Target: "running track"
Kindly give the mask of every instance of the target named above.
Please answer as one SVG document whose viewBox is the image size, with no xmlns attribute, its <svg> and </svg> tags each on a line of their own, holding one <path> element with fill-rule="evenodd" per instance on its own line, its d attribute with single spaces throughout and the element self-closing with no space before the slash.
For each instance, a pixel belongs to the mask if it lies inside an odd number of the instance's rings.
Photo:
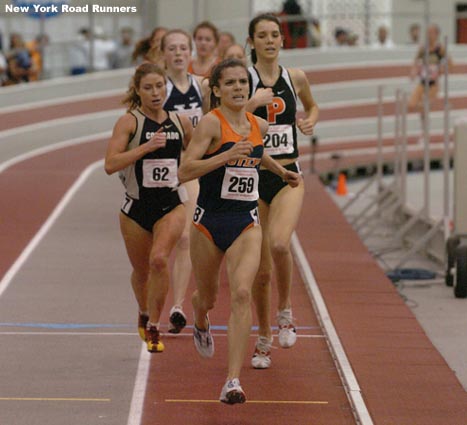
<svg viewBox="0 0 467 425">
<path fill-rule="evenodd" d="M 298 234 L 310 261 L 349 358 L 361 384 L 366 402 L 376 423 L 419 424 L 461 424 L 465 422 L 467 405 L 466 395 L 444 361 L 426 338 L 413 316 L 399 298 L 327 196 L 318 182 L 307 177 L 307 189 L 310 195 L 304 209 L 307 213 L 300 223 Z M 302 328 L 299 343 L 293 350 L 274 350 L 274 368 L 260 372 L 246 369 L 242 381 L 251 400 L 264 403 L 248 404 L 239 408 L 231 408 L 210 402 L 217 398 L 224 371 L 226 307 L 224 293 L 212 317 L 213 325 L 220 325 L 216 338 L 218 356 L 209 362 L 198 359 L 187 336 L 168 339 L 166 353 L 151 358 L 142 419 L 143 424 L 165 424 L 192 423 L 208 424 L 247 423 L 267 423 L 330 424 L 353 423 L 351 412 L 331 357 L 311 308 L 300 278 L 297 274 L 294 289 L 295 314 Z M 17 164 L 0 174 L 3 199 L 1 216 L 2 246 L 1 274 L 3 275 L 52 211 L 60 198 L 87 165 L 103 157 L 105 141 L 96 141 L 54 152 Z M 307 401 L 311 404 L 282 404 L 277 401 Z M 0 301 L 0 307 L 14 287 L 15 280 Z M 95 270 L 105 280 L 106 270 Z M 131 344 L 138 345 L 137 338 L 132 338 Z M 12 407 L 25 410 L 24 405 Z M 49 381 L 60 381 L 60 376 Z M 27 397 L 27 387 L 22 395 Z"/>
</svg>

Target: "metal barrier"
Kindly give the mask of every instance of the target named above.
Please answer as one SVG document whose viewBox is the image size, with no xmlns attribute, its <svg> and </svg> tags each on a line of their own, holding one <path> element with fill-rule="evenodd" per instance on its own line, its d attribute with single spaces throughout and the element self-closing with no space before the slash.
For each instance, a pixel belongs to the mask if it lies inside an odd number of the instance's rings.
<svg viewBox="0 0 467 425">
<path fill-rule="evenodd" d="M 451 194 L 449 181 L 450 169 L 449 110 L 448 75 L 447 50 L 444 65 L 444 149 L 442 162 L 443 166 L 443 218 L 434 222 L 430 214 L 430 182 L 431 160 L 429 129 L 429 118 L 430 106 L 429 99 L 425 90 L 422 119 L 423 135 L 423 206 L 417 211 L 408 212 L 407 205 L 407 182 L 408 160 L 407 125 L 407 93 L 399 89 L 396 92 L 394 132 L 395 137 L 394 146 L 393 175 L 390 183 L 383 182 L 383 137 L 382 133 L 383 109 L 383 86 L 378 87 L 377 154 L 377 165 L 375 175 L 350 199 L 343 205 L 342 209 L 355 229 L 360 234 L 362 241 L 367 241 L 383 223 L 390 223 L 397 226 L 397 231 L 388 239 L 384 251 L 388 251 L 392 248 L 409 244 L 409 248 L 393 268 L 398 269 L 412 259 L 415 254 L 425 250 L 428 243 L 442 232 L 444 242 L 448 240 L 451 232 L 450 224 L 451 220 L 450 208 Z M 417 236 L 409 241 L 407 236 L 415 227 L 420 227 Z M 467 236 L 467 215 L 466 213 L 465 233 Z M 384 252 L 379 252 L 379 256 L 385 256 Z M 355 209 L 358 200 L 359 210 Z M 467 181 L 467 174 L 463 181 Z M 372 190 L 377 192 L 370 194 Z"/>
</svg>

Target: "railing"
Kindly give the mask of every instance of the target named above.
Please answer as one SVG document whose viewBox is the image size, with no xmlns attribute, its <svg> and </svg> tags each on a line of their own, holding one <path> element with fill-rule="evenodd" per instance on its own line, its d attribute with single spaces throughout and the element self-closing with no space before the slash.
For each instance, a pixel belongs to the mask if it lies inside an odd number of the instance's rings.
<svg viewBox="0 0 467 425">
<path fill-rule="evenodd" d="M 442 162 L 443 172 L 443 212 L 441 218 L 434 220 L 430 213 L 430 174 L 431 168 L 429 125 L 430 102 L 426 91 L 424 97 L 423 124 L 423 181 L 422 186 L 423 200 L 421 208 L 414 210 L 407 207 L 408 155 L 407 134 L 407 93 L 400 89 L 396 89 L 395 122 L 394 128 L 395 140 L 395 153 L 393 165 L 394 174 L 390 184 L 383 176 L 382 131 L 382 102 L 384 87 L 378 86 L 378 115 L 377 134 L 378 142 L 376 155 L 377 159 L 376 173 L 354 196 L 343 205 L 342 209 L 348 217 L 350 222 L 359 233 L 363 241 L 367 241 L 381 225 L 384 221 L 394 223 L 397 229 L 387 241 L 384 251 L 398 245 L 409 243 L 410 247 L 393 268 L 398 269 L 409 261 L 417 253 L 430 251 L 430 256 L 442 263 L 445 259 L 444 244 L 451 235 L 452 220 L 451 203 L 456 204 L 450 184 L 450 163 L 452 148 L 449 136 L 450 130 L 449 114 L 448 67 L 446 59 L 444 65 L 444 138 Z M 443 242 L 434 244 L 435 248 L 429 249 L 428 244 L 437 238 Z"/>
</svg>

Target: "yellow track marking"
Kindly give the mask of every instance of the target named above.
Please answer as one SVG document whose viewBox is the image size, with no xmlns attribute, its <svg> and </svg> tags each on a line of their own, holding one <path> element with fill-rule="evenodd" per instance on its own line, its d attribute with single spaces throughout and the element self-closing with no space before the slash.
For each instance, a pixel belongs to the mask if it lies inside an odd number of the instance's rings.
<svg viewBox="0 0 467 425">
<path fill-rule="evenodd" d="M 110 402 L 112 399 L 89 398 L 44 398 L 24 397 L 0 397 L 0 401 L 25 401 L 58 402 Z"/>
<path fill-rule="evenodd" d="M 328 401 L 307 401 L 289 400 L 291 401 L 283 400 L 247 400 L 246 403 L 251 404 L 292 404 L 315 405 L 325 405 L 329 403 Z M 219 403 L 219 400 L 192 400 L 170 399 L 166 399 L 165 402 L 170 403 Z"/>
</svg>

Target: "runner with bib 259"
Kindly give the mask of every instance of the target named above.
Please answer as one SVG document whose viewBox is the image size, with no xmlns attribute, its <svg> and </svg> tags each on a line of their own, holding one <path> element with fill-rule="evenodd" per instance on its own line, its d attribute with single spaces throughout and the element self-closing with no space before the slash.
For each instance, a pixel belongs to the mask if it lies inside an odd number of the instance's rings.
<svg viewBox="0 0 467 425">
<path fill-rule="evenodd" d="M 211 105 L 214 109 L 203 117 L 194 131 L 193 136 L 183 157 L 179 172 L 180 182 L 200 178 L 200 191 L 194 215 L 190 241 L 190 249 L 197 288 L 192 298 L 194 310 L 194 343 L 199 353 L 205 357 L 212 357 L 214 353 L 214 341 L 210 332 L 208 313 L 214 306 L 218 292 L 220 267 L 225 256 L 230 291 L 231 312 L 228 324 L 228 366 L 227 379 L 221 391 L 220 401 L 230 404 L 243 403 L 246 397 L 239 380 L 251 330 L 251 289 L 260 263 L 261 235 L 257 211 L 258 189 L 258 169 L 261 164 L 277 174 L 291 186 L 299 186 L 301 179 L 299 174 L 287 170 L 263 152 L 263 138 L 267 131 L 268 122 L 245 111 L 249 92 L 248 72 L 243 63 L 235 59 L 228 59 L 215 66 L 210 76 L 209 85 L 211 89 Z"/>
</svg>

